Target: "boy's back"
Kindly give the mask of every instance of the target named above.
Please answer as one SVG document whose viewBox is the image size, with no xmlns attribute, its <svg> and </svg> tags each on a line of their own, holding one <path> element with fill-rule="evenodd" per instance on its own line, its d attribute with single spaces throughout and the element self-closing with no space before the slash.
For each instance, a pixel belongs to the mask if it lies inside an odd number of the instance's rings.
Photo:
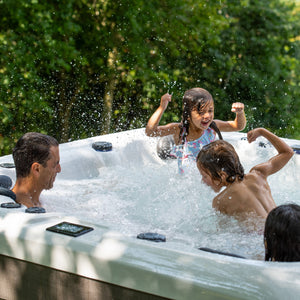
<svg viewBox="0 0 300 300">
<path fill-rule="evenodd" d="M 222 192 L 214 198 L 213 203 L 213 208 L 223 213 L 231 215 L 247 213 L 254 212 L 259 216 L 266 218 L 268 213 L 274 208 L 277 207 L 272 197 L 270 188 L 266 179 L 257 171 L 254 170 L 249 173 L 245 175 L 243 180 L 236 179 L 234 183 L 229 186 Z"/>
</svg>

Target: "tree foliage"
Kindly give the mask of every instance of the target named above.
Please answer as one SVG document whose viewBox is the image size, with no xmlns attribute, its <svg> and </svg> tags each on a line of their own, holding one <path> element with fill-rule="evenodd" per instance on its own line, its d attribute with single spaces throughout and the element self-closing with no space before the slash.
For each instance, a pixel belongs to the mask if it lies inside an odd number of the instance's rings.
<svg viewBox="0 0 300 300">
<path fill-rule="evenodd" d="M 216 102 L 215 117 L 221 119 L 233 118 L 230 109 L 232 102 L 240 101 L 246 104 L 248 127 L 264 126 L 285 137 L 300 138 L 300 109 L 299 100 L 300 92 L 299 9 L 291 2 L 272 0 L 217 1 L 213 0 L 160 0 L 145 1 L 139 0 L 92 1 L 86 0 L 52 0 L 48 1 L 32 0 L 20 1 L 0 1 L 0 150 L 1 154 L 9 153 L 18 138 L 27 131 L 38 131 L 53 135 L 61 142 L 145 126 L 148 119 L 158 105 L 161 95 L 167 92 L 173 93 L 174 100 L 164 115 L 162 122 L 179 121 L 181 117 L 182 97 L 185 90 L 197 86 L 205 88 L 211 92 Z"/>
</svg>

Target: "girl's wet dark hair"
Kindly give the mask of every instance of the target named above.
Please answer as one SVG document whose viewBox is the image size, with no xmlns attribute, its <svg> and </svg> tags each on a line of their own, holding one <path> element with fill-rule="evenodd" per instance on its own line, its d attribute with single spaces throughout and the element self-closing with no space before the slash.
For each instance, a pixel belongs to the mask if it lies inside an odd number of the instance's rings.
<svg viewBox="0 0 300 300">
<path fill-rule="evenodd" d="M 281 205 L 273 209 L 268 215 L 265 225 L 264 236 L 266 249 L 265 250 L 265 261 L 272 261 L 291 262 L 300 261 L 300 206 L 296 204 L 284 204 L 286 205 Z"/>
<path fill-rule="evenodd" d="M 183 97 L 183 111 L 180 131 L 179 138 L 183 145 L 189 132 L 189 129 L 192 109 L 196 109 L 200 114 L 204 107 L 211 102 L 213 102 L 213 98 L 211 94 L 206 90 L 202 88 L 193 88 L 186 91 Z M 210 125 L 211 128 L 216 131 L 216 132 L 221 140 L 222 136 L 214 120 Z"/>
<path fill-rule="evenodd" d="M 211 128 L 217 133 L 220 140 L 224 140 L 223 139 L 222 135 L 219 129 L 214 121 L 213 120 L 209 126 Z"/>
<path fill-rule="evenodd" d="M 223 140 L 218 140 L 204 146 L 199 153 L 197 157 L 197 165 L 203 169 L 209 172 L 214 180 L 219 180 L 221 183 L 221 172 L 224 171 L 228 176 L 226 180 L 231 183 L 237 178 L 242 181 L 244 177 L 244 169 L 240 162 L 239 158 L 233 146 L 229 143 Z"/>
</svg>

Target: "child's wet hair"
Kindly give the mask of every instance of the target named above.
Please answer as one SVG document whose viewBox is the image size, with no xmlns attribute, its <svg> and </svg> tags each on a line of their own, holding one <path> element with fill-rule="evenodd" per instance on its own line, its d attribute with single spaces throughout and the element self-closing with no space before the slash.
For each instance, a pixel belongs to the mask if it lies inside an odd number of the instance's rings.
<svg viewBox="0 0 300 300">
<path fill-rule="evenodd" d="M 202 88 L 193 88 L 188 90 L 184 93 L 183 100 L 183 111 L 179 138 L 180 138 L 182 144 L 184 144 L 185 140 L 189 133 L 189 129 L 191 116 L 191 112 L 196 109 L 200 114 L 206 106 L 214 102 L 212 95 L 206 90 Z M 221 133 L 215 123 L 216 122 L 212 122 L 210 126 L 212 128 L 216 131 L 219 136 L 219 139 L 222 139 Z"/>
<path fill-rule="evenodd" d="M 285 204 L 277 207 L 272 210 L 268 215 L 265 225 L 264 236 L 266 249 L 265 252 L 265 261 L 272 261 L 270 260 L 285 262 L 289 262 L 300 261 L 300 206 L 296 204 Z"/>
<path fill-rule="evenodd" d="M 224 171 L 228 175 L 226 179 L 230 183 L 234 182 L 236 178 L 243 181 L 244 175 L 244 169 L 240 162 L 238 155 L 235 150 L 233 146 L 229 143 L 223 140 L 218 140 L 204 146 L 199 153 L 197 157 L 197 165 L 205 171 L 206 171 L 211 175 L 214 180 L 219 180 L 221 183 L 221 172 Z"/>
</svg>

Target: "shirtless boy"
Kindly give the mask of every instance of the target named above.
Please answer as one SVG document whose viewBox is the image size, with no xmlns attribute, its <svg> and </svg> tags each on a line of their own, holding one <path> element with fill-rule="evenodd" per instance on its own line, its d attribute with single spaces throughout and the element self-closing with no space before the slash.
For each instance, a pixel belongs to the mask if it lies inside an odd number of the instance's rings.
<svg viewBox="0 0 300 300">
<path fill-rule="evenodd" d="M 266 138 L 275 148 L 279 153 L 267 161 L 253 167 L 248 174 L 244 174 L 244 169 L 233 146 L 226 141 L 220 140 L 211 143 L 203 147 L 197 157 L 197 166 L 202 176 L 202 181 L 213 189 L 216 193 L 220 192 L 213 200 L 212 206 L 218 211 L 230 215 L 241 215 L 254 212 L 261 217 L 266 218 L 268 214 L 276 205 L 273 199 L 267 177 L 277 172 L 286 165 L 293 155 L 293 150 L 281 139 L 269 131 L 263 128 L 257 128 L 248 132 L 247 137 L 249 143 L 253 142 L 260 136 Z M 221 192 L 219 191 L 224 187 L 226 188 Z"/>
</svg>

